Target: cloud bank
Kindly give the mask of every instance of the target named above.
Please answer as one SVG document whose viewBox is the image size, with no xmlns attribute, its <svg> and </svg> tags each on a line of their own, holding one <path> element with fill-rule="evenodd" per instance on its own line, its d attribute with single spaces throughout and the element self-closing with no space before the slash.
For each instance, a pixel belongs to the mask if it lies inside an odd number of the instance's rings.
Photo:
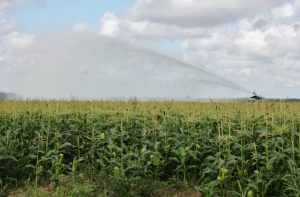
<svg viewBox="0 0 300 197">
<path fill-rule="evenodd" d="M 228 1 L 220 0 L 203 0 L 199 1 L 195 0 L 187 0 L 183 1 L 179 0 L 162 0 L 158 1 L 152 0 L 135 0 L 128 10 L 129 17 L 134 20 L 147 20 L 160 23 L 164 23 L 187 27 L 212 26 L 224 23 L 230 23 L 239 19 L 247 17 L 251 17 L 276 7 L 293 1 L 285 0 L 232 0 Z"/>
</svg>

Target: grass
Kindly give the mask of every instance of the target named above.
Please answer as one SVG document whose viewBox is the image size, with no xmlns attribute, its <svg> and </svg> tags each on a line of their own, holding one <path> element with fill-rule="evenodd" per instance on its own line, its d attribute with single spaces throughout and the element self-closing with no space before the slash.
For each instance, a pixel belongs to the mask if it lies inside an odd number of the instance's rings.
<svg viewBox="0 0 300 197">
<path fill-rule="evenodd" d="M 300 103 L 292 102 L 171 102 L 140 102 L 136 101 L 124 102 L 91 101 L 0 101 L 0 195 L 23 196 L 150 196 L 194 196 L 239 196 L 300 196 Z"/>
</svg>

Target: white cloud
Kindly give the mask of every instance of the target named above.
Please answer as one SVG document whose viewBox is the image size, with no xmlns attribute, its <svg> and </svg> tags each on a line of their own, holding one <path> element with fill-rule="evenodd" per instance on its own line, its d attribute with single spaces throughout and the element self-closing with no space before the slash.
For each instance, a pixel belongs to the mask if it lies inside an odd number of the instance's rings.
<svg viewBox="0 0 300 197">
<path fill-rule="evenodd" d="M 11 78 L 11 73 L 15 71 L 16 70 L 20 69 L 19 62 L 23 61 L 17 57 L 16 56 L 15 51 L 28 47 L 33 42 L 34 38 L 34 36 L 29 34 L 24 34 L 14 31 L 5 35 L 0 35 L 0 39 L 1 43 L 0 48 L 0 77 L 2 82 L 0 85 L 0 89 L 4 90 L 11 91 L 12 89 L 11 83 L 9 83 L 9 79 Z"/>
<path fill-rule="evenodd" d="M 137 21 L 139 22 L 129 20 L 125 20 L 122 26 L 122 28 L 132 36 L 147 37 L 166 37 L 164 38 L 171 37 L 185 37 L 189 36 L 193 37 L 198 36 L 206 32 L 206 29 L 200 28 L 183 28 L 173 25 L 169 25 L 161 23 L 150 22 L 146 21 Z"/>
<path fill-rule="evenodd" d="M 0 3 L 0 12 L 3 12 L 16 8 L 20 6 L 23 6 L 27 4 L 35 3 L 41 0 L 1 0 Z"/>
<path fill-rule="evenodd" d="M 244 83 L 247 87 L 251 88 L 255 86 L 260 86 L 271 96 L 277 93 L 269 92 L 268 88 L 260 85 L 263 84 L 271 89 L 288 87 L 299 87 L 300 69 L 300 56 L 293 54 L 299 54 L 300 48 L 300 29 L 297 22 L 288 24 L 268 24 L 259 29 L 255 28 L 255 20 L 247 22 L 243 21 L 234 28 L 219 27 L 214 29 L 209 35 L 193 39 L 189 38 L 184 41 L 183 46 L 184 53 L 186 61 L 191 61 L 196 64 L 202 64 L 206 65 L 208 69 L 236 82 Z M 289 90 L 291 94 L 296 94 L 297 89 Z"/>
<path fill-rule="evenodd" d="M 288 18 L 289 17 L 293 16 L 295 13 L 295 8 L 292 4 L 288 3 L 280 7 L 277 7 L 272 10 L 272 14 L 276 17 Z"/>
<path fill-rule="evenodd" d="M 6 13 L 21 6 L 29 4 L 39 0 L 0 0 L 0 71 L 1 69 L 0 76 L 1 81 L 0 86 L 0 90 L 10 91 L 12 87 L 9 82 L 10 74 L 15 68 L 16 63 L 18 58 L 13 55 L 15 50 L 19 48 L 23 48 L 29 45 L 34 38 L 32 35 L 24 33 L 20 33 L 18 25 L 13 21 L 6 19 Z"/>
<path fill-rule="evenodd" d="M 0 3 L 0 11 L 3 11 L 11 8 L 15 5 L 16 1 L 10 0 L 1 0 Z"/>
<path fill-rule="evenodd" d="M 128 14 L 131 19 L 139 21 L 140 20 L 153 21 L 159 23 L 164 23 L 188 27 L 210 26 L 237 21 L 242 18 L 254 16 L 258 14 L 269 12 L 273 8 L 281 5 L 287 2 L 291 2 L 291 0 L 216 0 L 190 0 L 186 1 L 178 0 L 162 0 L 158 1 L 152 0 L 135 0 L 132 4 L 128 11 Z"/>
<path fill-rule="evenodd" d="M 21 48 L 26 47 L 31 44 L 34 39 L 34 36 L 30 34 L 21 34 L 18 32 L 15 31 L 5 36 L 3 40 L 5 47 L 16 48 Z"/>
<path fill-rule="evenodd" d="M 153 22 L 149 21 L 135 21 L 125 18 L 123 19 L 112 13 L 108 12 L 102 16 L 100 24 L 100 34 L 109 36 L 132 37 L 162 38 L 166 38 L 167 37 L 171 38 L 186 37 L 194 37 L 206 33 L 208 29 L 204 28 L 184 28 L 173 25 L 166 24 Z"/>
<path fill-rule="evenodd" d="M 112 13 L 108 12 L 104 14 L 105 15 L 101 18 L 100 29 L 100 33 L 103 35 L 111 36 L 115 36 L 118 33 L 119 29 L 119 19 Z"/>
</svg>

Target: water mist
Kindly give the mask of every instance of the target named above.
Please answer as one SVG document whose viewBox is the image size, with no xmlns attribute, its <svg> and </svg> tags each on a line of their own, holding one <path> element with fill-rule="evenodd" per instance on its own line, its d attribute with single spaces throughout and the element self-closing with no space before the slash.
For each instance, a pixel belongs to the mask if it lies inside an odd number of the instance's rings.
<svg viewBox="0 0 300 197">
<path fill-rule="evenodd" d="M 16 68 L 11 74 L 9 82 L 13 85 L 15 91 L 26 97 L 45 98 L 69 98 L 71 94 L 78 98 L 114 98 L 127 97 L 150 98 L 164 98 L 169 99 L 184 98 L 188 96 L 196 98 L 228 97 L 245 95 L 250 92 L 242 87 L 205 70 L 154 50 L 139 46 L 120 40 L 108 37 L 100 36 L 93 32 L 63 32 L 65 33 L 50 34 L 37 37 L 31 45 L 15 52 L 16 59 L 12 59 L 10 63 Z"/>
</svg>

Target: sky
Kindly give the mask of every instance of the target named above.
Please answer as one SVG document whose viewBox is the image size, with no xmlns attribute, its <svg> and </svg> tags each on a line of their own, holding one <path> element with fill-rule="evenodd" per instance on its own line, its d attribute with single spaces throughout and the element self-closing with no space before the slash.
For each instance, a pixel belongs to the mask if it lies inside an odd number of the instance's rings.
<svg viewBox="0 0 300 197">
<path fill-rule="evenodd" d="M 251 96 L 251 90 L 266 97 L 279 98 L 300 98 L 300 0 L 158 0 L 12 0 L 0 0 L 0 91 L 15 92 L 26 98 L 118 98 L 127 97 L 150 98 L 223 98 Z"/>
</svg>

